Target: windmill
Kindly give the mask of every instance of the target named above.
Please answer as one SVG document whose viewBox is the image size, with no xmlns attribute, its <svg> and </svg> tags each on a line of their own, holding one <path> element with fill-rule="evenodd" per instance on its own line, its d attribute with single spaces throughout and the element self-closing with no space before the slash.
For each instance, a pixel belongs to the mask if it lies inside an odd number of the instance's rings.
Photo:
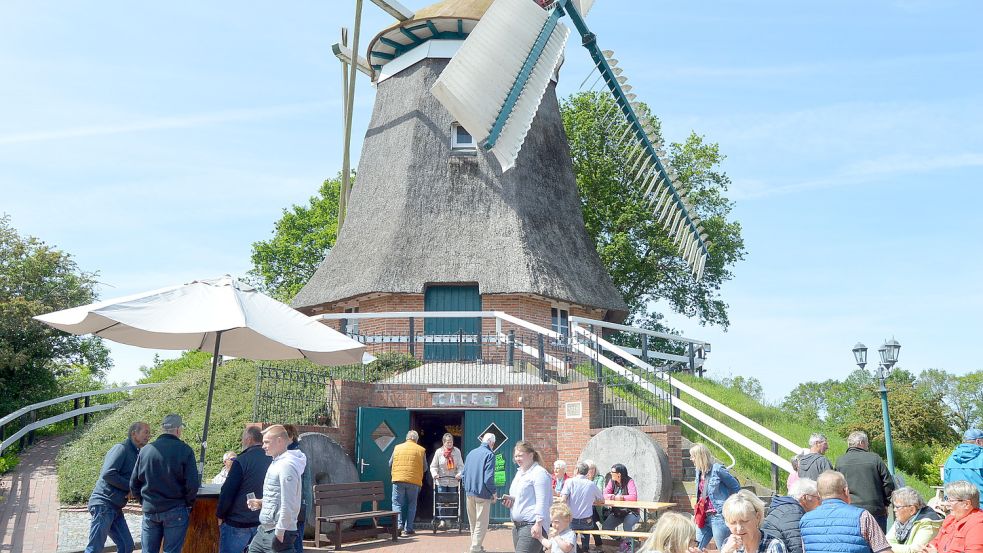
<svg viewBox="0 0 983 553">
<path fill-rule="evenodd" d="M 664 228 L 697 279 L 701 279 L 710 247 L 701 223 L 687 199 L 687 191 L 678 185 L 676 172 L 669 167 L 663 145 L 657 140 L 654 123 L 637 115 L 639 105 L 611 50 L 601 50 L 584 19 L 594 0 L 557 0 L 550 2 L 534 2 L 530 0 L 494 0 L 430 90 L 442 104 L 474 136 L 482 148 L 493 155 L 505 172 L 513 167 L 550 80 L 560 63 L 569 29 L 559 21 L 568 15 L 589 53 L 600 76 L 613 97 L 616 108 L 605 114 L 618 137 L 617 144 L 630 147 L 627 170 L 633 188 L 647 199 L 657 220 Z"/>
</svg>

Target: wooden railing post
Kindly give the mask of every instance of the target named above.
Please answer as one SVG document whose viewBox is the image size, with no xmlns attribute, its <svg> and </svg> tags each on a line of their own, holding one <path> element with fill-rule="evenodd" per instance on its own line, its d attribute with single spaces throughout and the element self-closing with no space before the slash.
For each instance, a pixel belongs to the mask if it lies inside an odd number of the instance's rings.
<svg viewBox="0 0 983 553">
<path fill-rule="evenodd" d="M 90 405 L 91 396 L 85 396 L 84 401 L 84 407 L 88 408 Z M 88 412 L 83 415 L 83 424 L 88 424 L 90 416 Z"/>
<path fill-rule="evenodd" d="M 772 463 L 771 466 L 771 473 L 772 487 L 776 495 L 779 493 L 779 468 L 776 464 Z M 778 454 L 778 444 L 773 439 L 771 442 L 771 451 L 776 454 Z"/>
<path fill-rule="evenodd" d="M 73 410 L 77 410 L 79 408 L 79 404 L 80 404 L 79 398 L 75 398 L 73 402 Z M 77 428 L 78 424 L 78 415 L 74 415 L 72 421 L 73 419 L 73 428 Z"/>
</svg>

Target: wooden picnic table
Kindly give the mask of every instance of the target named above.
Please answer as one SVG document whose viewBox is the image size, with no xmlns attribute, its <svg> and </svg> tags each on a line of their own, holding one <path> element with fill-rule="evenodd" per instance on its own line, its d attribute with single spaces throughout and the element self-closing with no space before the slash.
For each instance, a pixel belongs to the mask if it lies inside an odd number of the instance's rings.
<svg viewBox="0 0 983 553">
<path fill-rule="evenodd" d="M 659 512 L 668 510 L 676 506 L 676 503 L 645 501 L 633 501 L 606 499 L 606 500 L 595 502 L 595 505 L 600 506 L 638 509 L 641 513 L 642 522 L 646 522 L 648 512 L 654 512 L 657 519 Z"/>
</svg>

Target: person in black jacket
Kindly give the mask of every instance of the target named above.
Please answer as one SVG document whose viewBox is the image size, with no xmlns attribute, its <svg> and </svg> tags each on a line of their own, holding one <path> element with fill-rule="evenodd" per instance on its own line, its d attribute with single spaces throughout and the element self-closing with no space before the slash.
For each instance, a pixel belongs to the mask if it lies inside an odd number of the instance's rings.
<svg viewBox="0 0 983 553">
<path fill-rule="evenodd" d="M 88 509 L 92 517 L 89 533 L 89 541 L 84 553 L 102 553 L 108 536 L 113 540 L 119 553 L 132 553 L 134 544 L 121 509 L 126 503 L 130 488 L 129 483 L 137 458 L 139 450 L 149 442 L 150 428 L 146 422 L 135 422 L 129 428 L 127 440 L 113 446 L 106 455 L 99 477 L 89 498 Z"/>
<path fill-rule="evenodd" d="M 802 515 L 818 507 L 821 503 L 816 481 L 806 478 L 800 478 L 790 487 L 788 496 L 774 496 L 766 516 L 761 526 L 761 530 L 778 538 L 785 544 L 788 553 L 802 553 L 802 544 L 799 525 Z"/>
<path fill-rule="evenodd" d="M 197 496 L 200 480 L 193 450 L 180 438 L 184 425 L 180 415 L 170 414 L 163 419 L 162 433 L 156 440 L 142 449 L 130 480 L 130 494 L 141 503 L 143 511 L 142 532 L 142 547 L 144 552 L 180 553 L 183 547 L 191 509 Z"/>
<path fill-rule="evenodd" d="M 869 440 L 865 432 L 855 431 L 848 436 L 848 451 L 836 460 L 836 471 L 842 473 L 846 479 L 850 494 L 850 503 L 867 511 L 874 517 L 882 531 L 886 531 L 887 519 L 887 507 L 890 503 L 890 499 L 896 488 L 894 478 L 879 455 L 869 451 Z"/>
<path fill-rule="evenodd" d="M 263 495 L 263 484 L 266 472 L 273 460 L 262 450 L 262 433 L 258 427 L 250 426 L 244 430 L 241 439 L 243 449 L 232 463 L 228 476 L 221 489 L 216 510 L 216 514 L 220 527 L 220 553 L 242 553 L 256 534 L 259 523 L 259 511 L 250 510 L 246 504 L 247 494 L 252 493 L 260 500 Z"/>
</svg>

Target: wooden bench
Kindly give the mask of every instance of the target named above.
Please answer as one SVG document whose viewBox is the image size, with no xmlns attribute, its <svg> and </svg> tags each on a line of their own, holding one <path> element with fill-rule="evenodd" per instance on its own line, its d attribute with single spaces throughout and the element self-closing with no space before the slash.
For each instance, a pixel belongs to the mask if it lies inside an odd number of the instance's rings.
<svg viewBox="0 0 983 553">
<path fill-rule="evenodd" d="M 378 518 L 387 516 L 396 517 L 399 512 L 394 510 L 380 510 L 377 503 L 386 500 L 382 481 L 339 484 L 314 485 L 314 505 L 316 509 L 315 532 L 315 547 L 320 548 L 322 533 L 334 547 L 335 551 L 342 550 L 342 539 L 343 523 L 367 519 L 372 519 L 372 526 L 358 529 L 352 528 L 345 530 L 345 534 L 350 540 L 359 537 L 374 537 L 383 532 L 391 532 L 393 542 L 398 539 L 399 531 L 394 517 L 391 528 L 378 525 Z M 361 511 L 361 505 L 365 502 L 372 502 L 371 511 Z M 334 530 L 322 531 L 322 524 L 334 524 Z"/>
<path fill-rule="evenodd" d="M 645 532 L 624 531 L 612 530 L 574 530 L 577 535 L 597 536 L 613 538 L 630 538 L 631 547 L 631 551 L 635 552 L 635 539 L 639 540 L 643 542 L 651 536 L 651 533 Z"/>
</svg>

